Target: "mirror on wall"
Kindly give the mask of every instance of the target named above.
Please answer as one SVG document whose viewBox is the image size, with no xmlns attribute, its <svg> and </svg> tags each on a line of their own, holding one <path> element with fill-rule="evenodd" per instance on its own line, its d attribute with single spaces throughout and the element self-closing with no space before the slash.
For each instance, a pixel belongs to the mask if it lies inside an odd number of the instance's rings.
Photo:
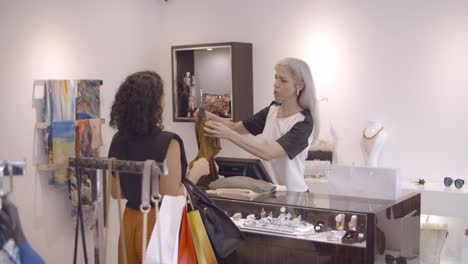
<svg viewBox="0 0 468 264">
<path fill-rule="evenodd" d="M 245 101 L 242 106 L 238 106 L 240 102 L 236 102 L 238 96 L 250 96 L 252 98 L 252 67 L 251 44 L 230 42 L 226 43 L 192 45 L 178 46 L 172 47 L 173 109 L 173 117 L 174 121 L 188 122 L 194 121 L 194 113 L 199 107 L 203 107 L 208 111 L 222 117 L 236 121 L 246 117 L 249 109 L 252 113 L 253 102 L 252 99 Z M 244 106 L 247 110 L 241 110 Z"/>
</svg>

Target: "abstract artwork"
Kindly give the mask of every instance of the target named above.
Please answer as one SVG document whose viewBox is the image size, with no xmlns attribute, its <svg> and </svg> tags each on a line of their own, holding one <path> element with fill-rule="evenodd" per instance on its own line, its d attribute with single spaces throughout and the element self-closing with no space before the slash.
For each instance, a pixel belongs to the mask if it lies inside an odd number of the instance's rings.
<svg viewBox="0 0 468 264">
<path fill-rule="evenodd" d="M 71 80 L 50 80 L 46 82 L 46 87 L 45 114 L 44 118 L 46 122 L 52 121 L 75 120 L 75 81 Z"/>
<path fill-rule="evenodd" d="M 65 187 L 68 182 L 68 175 L 67 171 L 68 157 L 75 157 L 75 134 L 76 130 L 75 125 L 75 121 L 71 120 L 69 121 L 51 122 L 52 142 L 52 148 L 53 164 L 57 166 L 54 171 L 53 180 L 51 183 L 59 187 Z"/>
<path fill-rule="evenodd" d="M 96 80 L 77 80 L 77 86 L 76 111 L 76 120 L 85 119 L 91 119 L 100 117 L 100 100 L 99 91 L 100 81 Z"/>
<path fill-rule="evenodd" d="M 41 148 L 37 155 L 43 155 L 37 157 L 37 160 L 41 160 L 40 165 L 45 165 L 46 160 L 48 160 L 46 170 L 52 172 L 49 184 L 59 188 L 65 187 L 69 184 L 68 157 L 99 157 L 99 149 L 102 145 L 100 110 L 100 87 L 102 84 L 102 80 L 39 80 L 34 82 L 37 87 L 43 87 L 44 90 L 37 92 L 45 96 L 37 98 L 43 102 L 37 102 L 40 106 L 38 130 Z"/>
<path fill-rule="evenodd" d="M 77 121 L 76 149 L 76 157 L 99 157 L 99 148 L 102 144 L 101 131 L 101 119 L 83 119 Z"/>
</svg>

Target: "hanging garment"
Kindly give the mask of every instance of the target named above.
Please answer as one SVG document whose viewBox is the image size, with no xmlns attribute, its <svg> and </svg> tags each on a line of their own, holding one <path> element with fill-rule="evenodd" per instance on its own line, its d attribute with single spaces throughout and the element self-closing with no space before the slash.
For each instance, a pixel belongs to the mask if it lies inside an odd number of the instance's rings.
<svg viewBox="0 0 468 264">
<path fill-rule="evenodd" d="M 20 256 L 19 254 L 19 250 L 15 243 L 13 239 L 9 239 L 3 246 L 1 250 L 0 251 L 0 263 L 5 264 L 21 264 Z"/>
<path fill-rule="evenodd" d="M 86 227 L 93 229 L 95 225 L 95 212 L 94 203 L 96 200 L 96 192 L 97 194 L 96 181 L 97 176 L 95 170 L 83 170 L 80 172 L 81 182 L 81 207 L 84 222 Z M 74 168 L 69 168 L 69 178 L 70 182 L 69 187 L 70 198 L 72 207 L 71 212 L 71 216 L 76 220 L 78 216 L 78 207 L 77 176 Z"/>
<path fill-rule="evenodd" d="M 77 121 L 76 152 L 77 157 L 99 157 L 99 147 L 102 146 L 101 129 L 101 119 L 84 119 Z"/>
<path fill-rule="evenodd" d="M 48 80 L 46 83 L 46 90 L 45 111 L 44 118 L 46 122 L 52 121 L 75 120 L 75 90 L 76 82 L 72 80 Z"/>
<path fill-rule="evenodd" d="M 60 168 L 55 169 L 52 183 L 58 187 L 66 187 L 68 183 L 68 175 L 66 166 L 67 166 L 69 157 L 75 157 L 75 135 L 76 133 L 75 122 L 72 120 L 69 121 L 51 122 L 52 136 L 52 144 L 53 160 L 53 164 L 59 166 Z"/>
<path fill-rule="evenodd" d="M 76 120 L 85 119 L 92 119 L 100 117 L 100 100 L 99 93 L 100 81 L 96 80 L 78 80 L 77 83 L 76 113 Z"/>
<path fill-rule="evenodd" d="M 205 124 L 208 120 L 206 117 L 204 109 L 200 107 L 199 112 L 199 118 L 195 124 L 195 129 L 198 147 L 199 150 L 197 155 L 193 161 L 189 165 L 189 169 L 192 168 L 195 161 L 201 158 L 206 158 L 209 163 L 210 175 L 202 176 L 196 185 L 207 187 L 209 183 L 219 178 L 215 162 L 215 157 L 221 149 L 220 139 L 211 137 L 206 137 L 203 129 Z"/>
</svg>

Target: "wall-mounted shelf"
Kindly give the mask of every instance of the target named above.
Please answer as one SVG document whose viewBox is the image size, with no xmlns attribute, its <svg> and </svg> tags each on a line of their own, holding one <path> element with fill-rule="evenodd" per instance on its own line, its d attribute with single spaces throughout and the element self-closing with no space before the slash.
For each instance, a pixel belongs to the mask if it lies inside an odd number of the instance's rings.
<svg viewBox="0 0 468 264">
<path fill-rule="evenodd" d="M 458 190 L 455 186 L 449 187 L 445 187 L 443 183 L 427 182 L 423 185 L 417 185 L 416 183 L 408 182 L 404 182 L 402 185 L 403 192 L 412 192 L 416 191 L 421 192 L 422 201 L 421 208 L 423 214 L 436 215 L 450 217 L 459 217 L 468 219 L 468 210 L 462 210 L 458 207 L 452 205 L 461 204 L 468 204 L 468 191 L 465 186 Z"/>
</svg>

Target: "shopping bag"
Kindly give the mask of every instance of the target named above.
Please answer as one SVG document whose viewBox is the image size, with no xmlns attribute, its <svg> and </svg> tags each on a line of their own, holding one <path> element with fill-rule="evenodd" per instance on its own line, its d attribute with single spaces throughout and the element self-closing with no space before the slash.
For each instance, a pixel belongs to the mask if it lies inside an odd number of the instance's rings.
<svg viewBox="0 0 468 264">
<path fill-rule="evenodd" d="M 150 239 L 144 260 L 144 264 L 168 264 L 177 263 L 179 242 L 179 234 L 182 218 L 182 213 L 186 203 L 186 196 L 175 196 L 165 195 L 162 202 Z"/>
<path fill-rule="evenodd" d="M 212 247 L 201 218 L 199 210 L 193 210 L 188 213 L 188 218 L 189 220 L 191 233 L 192 235 L 198 264 L 217 264 L 217 260 Z"/>
<path fill-rule="evenodd" d="M 190 224 L 188 218 L 187 212 L 187 208 L 185 206 L 182 213 L 182 218 L 180 230 L 179 241 L 178 260 L 177 264 L 196 264 L 197 260 L 194 246 L 193 242 L 193 238 L 190 229 Z"/>
<path fill-rule="evenodd" d="M 245 239 L 243 234 L 224 211 L 220 208 L 201 190 L 191 182 L 188 180 L 184 179 L 183 182 L 187 190 L 188 196 L 191 200 L 194 209 L 198 209 L 201 216 L 203 226 L 213 246 L 213 249 L 217 257 L 223 259 L 239 248 Z"/>
</svg>

